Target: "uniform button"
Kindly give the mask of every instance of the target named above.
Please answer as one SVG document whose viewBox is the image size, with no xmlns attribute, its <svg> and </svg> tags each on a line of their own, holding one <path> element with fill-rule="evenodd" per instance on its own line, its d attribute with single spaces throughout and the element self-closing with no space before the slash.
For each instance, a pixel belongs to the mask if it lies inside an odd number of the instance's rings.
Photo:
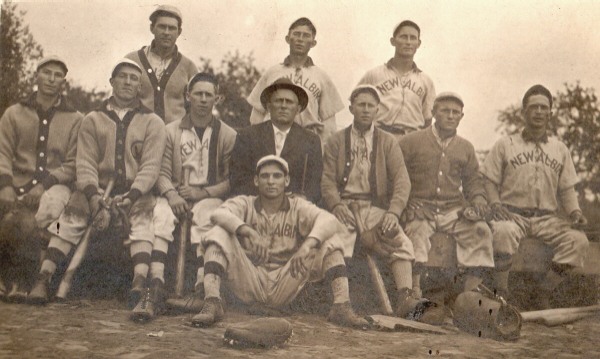
<svg viewBox="0 0 600 359">
<path fill-rule="evenodd" d="M 41 141 L 44 141 L 45 139 L 44 135 L 43 137 L 42 135 L 40 138 Z"/>
<path fill-rule="evenodd" d="M 33 179 L 35 180 L 32 180 L 32 184 L 36 185 L 37 184 L 37 180 Z"/>
<path fill-rule="evenodd" d="M 344 177 L 343 180 L 346 181 L 348 180 L 347 177 Z"/>
<path fill-rule="evenodd" d="M 440 209 L 438 208 L 436 208 L 436 212 L 439 213 L 440 211 Z"/>
<path fill-rule="evenodd" d="M 45 170 L 44 169 L 44 168 L 40 166 L 39 169 L 41 171 Z"/>
<path fill-rule="evenodd" d="M 347 161 L 346 166 L 350 166 L 351 164 L 352 163 L 348 162 Z"/>
<path fill-rule="evenodd" d="M 439 171 L 439 176 L 442 176 L 443 174 L 443 172 L 441 171 Z"/>
<path fill-rule="evenodd" d="M 43 120 L 42 123 L 45 125 L 47 125 L 47 120 Z"/>
<path fill-rule="evenodd" d="M 438 191 L 438 193 L 442 190 L 438 187 L 436 190 L 437 193 Z"/>
<path fill-rule="evenodd" d="M 39 157 L 42 157 L 42 159 L 45 155 L 42 151 L 39 155 Z"/>
<path fill-rule="evenodd" d="M 442 157 L 445 157 L 445 153 L 442 153 Z"/>
<path fill-rule="evenodd" d="M 157 90 L 160 91 L 161 90 L 160 86 L 157 86 Z"/>
<path fill-rule="evenodd" d="M 19 188 L 19 192 L 22 193 L 26 192 L 25 191 L 24 188 Z"/>
<path fill-rule="evenodd" d="M 152 73 L 153 71 L 153 70 L 149 68 L 150 69 L 147 69 L 148 74 L 149 73 Z"/>
</svg>

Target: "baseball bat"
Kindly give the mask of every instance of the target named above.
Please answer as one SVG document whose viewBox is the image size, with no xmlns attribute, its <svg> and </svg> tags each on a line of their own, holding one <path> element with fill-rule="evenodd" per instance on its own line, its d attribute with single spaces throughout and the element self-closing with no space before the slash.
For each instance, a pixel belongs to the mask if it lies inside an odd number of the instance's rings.
<svg viewBox="0 0 600 359">
<path fill-rule="evenodd" d="M 87 227 L 81 240 L 75 251 L 71 260 L 64 274 L 56 294 L 56 297 L 60 299 L 66 299 L 67 296 L 71 288 L 73 278 L 75 273 L 82 262 L 88 250 L 93 227 L 92 222 Z M 114 177 L 109 180 L 102 198 L 105 202 L 109 198 L 115 183 Z"/>
<path fill-rule="evenodd" d="M 388 294 L 382 277 L 375 261 L 369 253 L 365 253 L 367 262 L 371 276 L 379 302 L 381 308 L 384 314 L 390 316 L 394 314 Z M 351 202 L 349 207 L 355 219 L 357 233 L 360 237 L 366 230 L 364 222 L 360 213 L 360 205 L 356 202 Z"/>
<path fill-rule="evenodd" d="M 304 161 L 302 177 L 301 188 L 301 192 L 300 194 L 304 196 L 305 194 L 305 184 L 307 171 L 308 159 L 308 154 L 305 154 Z"/>
<path fill-rule="evenodd" d="M 180 232 L 178 244 L 178 251 L 176 263 L 175 295 L 176 297 L 181 298 L 183 297 L 185 278 L 185 264 L 187 245 L 187 239 L 190 228 L 190 221 L 187 213 L 181 218 L 180 227 Z M 189 185 L 190 169 L 189 167 L 183 167 L 183 185 L 185 186 Z"/>
<path fill-rule="evenodd" d="M 548 326 L 552 326 L 569 323 L 590 316 L 597 315 L 600 310 L 600 305 L 594 305 L 590 306 L 569 308 L 562 308 L 543 310 L 526 312 L 522 312 L 521 314 L 523 322 L 538 322 Z"/>
</svg>

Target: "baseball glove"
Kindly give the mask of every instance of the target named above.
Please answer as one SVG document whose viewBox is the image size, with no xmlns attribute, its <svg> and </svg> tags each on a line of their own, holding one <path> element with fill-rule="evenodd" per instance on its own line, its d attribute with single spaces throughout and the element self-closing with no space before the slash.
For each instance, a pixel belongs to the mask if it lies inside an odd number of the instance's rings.
<svg viewBox="0 0 600 359">
<path fill-rule="evenodd" d="M 399 232 L 398 229 L 384 233 L 382 226 L 382 220 L 376 226 L 366 231 L 361 234 L 361 243 L 364 248 L 382 256 L 386 256 L 397 251 L 402 246 L 402 242 L 396 239 Z"/>
<path fill-rule="evenodd" d="M 241 323 L 234 324 L 228 327 L 224 334 L 224 342 L 228 345 L 239 347 L 263 347 L 268 348 L 280 346 L 286 342 L 292 335 L 292 325 L 287 320 L 280 318 L 261 318 Z"/>
<path fill-rule="evenodd" d="M 454 324 L 463 331 L 485 338 L 491 338 L 497 340 L 515 340 L 519 339 L 522 322 L 521 315 L 515 307 L 509 304 L 501 297 L 496 296 L 488 289 L 484 286 L 480 284 L 475 291 L 464 292 L 458 295 L 454 303 L 453 311 L 454 317 Z"/>
</svg>

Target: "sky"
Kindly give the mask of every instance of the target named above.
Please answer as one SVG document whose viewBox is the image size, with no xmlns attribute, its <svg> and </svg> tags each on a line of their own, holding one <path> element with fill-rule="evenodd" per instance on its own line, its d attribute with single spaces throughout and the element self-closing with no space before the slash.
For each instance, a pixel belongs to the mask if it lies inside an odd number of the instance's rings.
<svg viewBox="0 0 600 359">
<path fill-rule="evenodd" d="M 415 57 L 415 63 L 433 80 L 437 92 L 454 91 L 462 95 L 465 103 L 464 116 L 459 128 L 459 134 L 471 141 L 477 149 L 489 149 L 499 136 L 497 118 L 499 111 L 511 105 L 518 105 L 526 89 L 536 83 L 544 84 L 554 93 L 564 89 L 564 83 L 579 81 L 583 87 L 599 88 L 600 31 L 596 31 L 600 12 L 600 0 L 470 0 L 466 1 L 342 0 L 331 1 L 317 0 L 197 0 L 193 1 L 166 1 L 161 3 L 177 6 L 183 12 L 183 31 L 177 42 L 180 51 L 195 62 L 201 57 L 209 58 L 216 65 L 226 53 L 238 51 L 243 54 L 253 53 L 258 68 L 262 70 L 282 61 L 290 50 L 284 39 L 290 24 L 299 17 L 306 16 L 317 26 L 317 46 L 309 52 L 315 63 L 329 74 L 345 102 L 354 86 L 367 70 L 382 64 L 392 57 L 394 50 L 389 41 L 394 27 L 404 19 L 414 20 L 421 28 L 421 46 Z M 154 1 L 75 0 L 59 1 L 17 1 L 19 9 L 27 12 L 24 18 L 37 42 L 43 47 L 46 55 L 55 54 L 64 58 L 69 66 L 68 81 L 90 89 L 110 90 L 108 79 L 113 64 L 128 53 L 150 43 L 152 39 L 148 17 L 158 3 Z M 350 112 L 346 109 L 337 115 L 338 128 L 351 123 Z"/>
</svg>

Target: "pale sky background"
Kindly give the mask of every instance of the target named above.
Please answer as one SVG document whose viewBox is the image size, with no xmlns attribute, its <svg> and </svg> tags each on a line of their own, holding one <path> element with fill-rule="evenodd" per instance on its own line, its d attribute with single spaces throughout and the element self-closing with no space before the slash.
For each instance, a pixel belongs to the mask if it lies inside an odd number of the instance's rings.
<svg viewBox="0 0 600 359">
<path fill-rule="evenodd" d="M 499 136 L 496 132 L 498 111 L 512 104 L 517 104 L 528 87 L 536 83 L 545 84 L 553 93 L 564 88 L 563 83 L 581 80 L 581 86 L 598 88 L 600 77 L 600 32 L 597 27 L 600 16 L 600 1 L 555 0 L 403 1 L 398 0 L 344 1 L 293 0 L 135 1 L 92 0 L 45 1 L 19 2 L 19 9 L 27 11 L 25 18 L 35 39 L 43 46 L 46 55 L 57 54 L 65 59 L 70 69 L 68 76 L 70 81 L 88 88 L 109 89 L 108 77 L 113 64 L 127 53 L 149 44 L 152 39 L 148 17 L 158 3 L 167 3 L 179 7 L 183 14 L 183 32 L 177 43 L 181 52 L 195 62 L 202 56 L 212 59 L 214 65 L 218 65 L 224 54 L 238 50 L 243 54 L 253 52 L 257 67 L 262 70 L 282 61 L 289 49 L 284 39 L 291 21 L 303 16 L 309 17 L 317 27 L 317 45 L 310 54 L 314 61 L 330 75 L 345 102 L 354 86 L 366 71 L 387 61 L 394 54 L 389 39 L 396 24 L 405 19 L 411 19 L 421 26 L 422 44 L 415 57 L 418 66 L 433 79 L 437 92 L 452 90 L 461 94 L 465 101 L 465 116 L 458 131 L 479 149 L 488 149 Z M 339 128 L 351 122 L 349 111 L 345 110 L 337 115 Z"/>
</svg>

